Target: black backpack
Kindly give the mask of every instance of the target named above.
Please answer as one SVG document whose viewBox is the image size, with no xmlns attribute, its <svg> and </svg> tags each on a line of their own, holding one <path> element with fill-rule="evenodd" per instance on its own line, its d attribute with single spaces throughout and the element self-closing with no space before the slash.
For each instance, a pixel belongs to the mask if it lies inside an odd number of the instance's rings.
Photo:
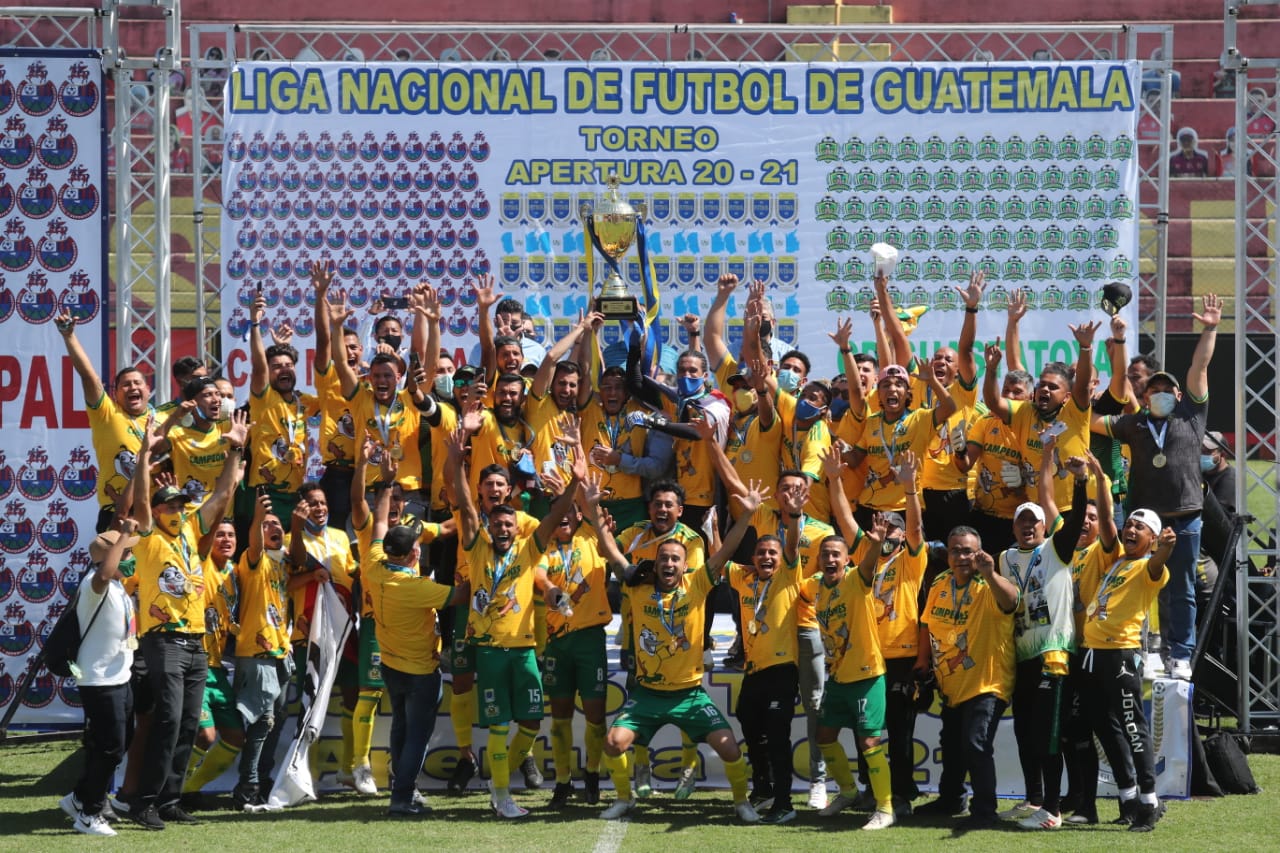
<svg viewBox="0 0 1280 853">
<path fill-rule="evenodd" d="M 1261 789 L 1257 786 L 1246 757 L 1235 737 L 1231 733 L 1219 731 L 1206 738 L 1204 745 L 1207 763 L 1214 777 L 1225 794 L 1252 794 L 1259 793 Z"/>
<path fill-rule="evenodd" d="M 76 606 L 80 592 L 79 586 L 74 598 L 53 627 L 43 646 L 42 653 L 45 668 L 52 674 L 63 678 L 72 676 L 71 666 L 77 659 L 83 638 L 91 628 L 110 592 L 109 588 L 104 593 L 93 613 L 87 627 L 81 632 Z M 81 585 L 91 582 L 90 576 L 86 575 L 81 581 Z"/>
</svg>

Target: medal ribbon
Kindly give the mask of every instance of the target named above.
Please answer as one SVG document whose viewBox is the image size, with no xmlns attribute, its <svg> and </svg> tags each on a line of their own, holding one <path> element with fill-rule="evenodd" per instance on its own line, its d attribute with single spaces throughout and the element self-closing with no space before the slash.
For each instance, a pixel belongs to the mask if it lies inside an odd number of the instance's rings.
<svg viewBox="0 0 1280 853">
<path fill-rule="evenodd" d="M 146 411 L 140 415 L 134 418 L 128 418 L 126 421 L 126 427 L 129 433 L 141 443 L 145 440 L 145 428 L 138 428 L 138 421 L 145 425 L 147 417 L 154 414 L 154 408 L 149 404 Z"/>
<path fill-rule="evenodd" d="M 1012 557 L 1007 557 L 1006 561 L 1011 574 L 1018 586 L 1020 596 L 1025 595 L 1026 588 L 1034 571 L 1042 559 L 1042 550 L 1045 544 L 1042 543 L 1034 549 L 1026 571 L 1025 577 L 1019 573 L 1017 565 Z"/>
<path fill-rule="evenodd" d="M 1095 603 L 1099 610 L 1102 605 L 1102 599 L 1107 590 L 1108 585 L 1122 564 L 1130 561 L 1122 557 L 1116 561 L 1107 573 L 1103 578 L 1098 588 L 1095 598 Z"/>
<path fill-rule="evenodd" d="M 497 589 L 513 562 L 517 551 L 516 547 L 513 545 L 499 560 L 495 560 L 489 592 L 489 602 L 491 604 L 496 594 Z"/>
<path fill-rule="evenodd" d="M 964 593 L 963 597 L 957 597 L 958 588 L 953 574 L 950 580 L 950 585 L 952 605 L 952 613 L 953 623 L 958 624 L 958 616 L 960 612 L 960 606 L 969 602 L 969 584 L 972 583 L 972 578 L 964 587 Z"/>
<path fill-rule="evenodd" d="M 375 423 L 382 437 L 384 446 L 389 447 L 391 444 L 390 436 L 391 424 L 391 418 L 396 402 L 395 400 L 387 406 L 385 415 L 383 415 L 379 408 L 379 404 L 375 398 L 374 403 L 374 417 Z"/>
<path fill-rule="evenodd" d="M 756 599 L 754 606 L 754 619 L 757 623 L 762 622 L 762 613 L 764 612 L 766 600 L 772 583 L 772 577 L 764 583 L 764 589 L 762 594 L 759 588 L 760 582 L 758 578 L 751 585 L 753 594 Z"/>
<path fill-rule="evenodd" d="M 898 445 L 898 438 L 904 432 L 905 424 L 905 411 L 904 414 L 898 421 L 893 423 L 892 436 L 893 440 L 892 445 L 886 442 L 884 436 L 885 430 L 888 424 L 882 419 L 880 431 L 880 442 L 886 454 L 886 462 L 890 469 L 892 469 L 896 458 L 896 453 Z"/>
<path fill-rule="evenodd" d="M 605 420 L 603 425 L 609 438 L 611 449 L 617 449 L 618 445 L 618 440 L 621 430 L 623 420 L 621 416 L 610 415 L 606 415 Z"/>
<path fill-rule="evenodd" d="M 886 578 L 892 565 L 902 553 L 901 549 L 879 567 L 873 579 L 873 596 L 879 598 L 881 592 Z"/>
<path fill-rule="evenodd" d="M 658 604 L 659 619 L 663 627 L 673 639 L 677 636 L 676 627 L 676 612 L 680 599 L 680 588 L 673 590 L 671 604 L 669 612 L 664 608 L 662 593 L 655 588 L 654 599 Z"/>
<path fill-rule="evenodd" d="M 759 415 L 752 413 L 744 419 L 744 426 L 739 430 L 735 425 L 737 418 L 732 419 L 730 423 L 730 427 L 733 432 L 733 438 L 728 447 L 729 450 L 745 446 L 746 438 L 752 424 Z"/>
<path fill-rule="evenodd" d="M 1158 435 L 1149 417 L 1146 422 L 1147 428 L 1156 444 L 1158 453 L 1162 455 L 1169 423 L 1166 419 L 1162 425 Z"/>
<path fill-rule="evenodd" d="M 672 530 L 664 534 L 655 536 L 645 541 L 641 541 L 641 536 L 636 537 L 628 548 L 626 553 L 629 555 L 638 551 L 651 545 L 656 546 L 675 536 L 678 530 L 674 525 Z M 647 531 L 651 529 L 651 522 L 646 522 L 643 528 Z"/>
</svg>

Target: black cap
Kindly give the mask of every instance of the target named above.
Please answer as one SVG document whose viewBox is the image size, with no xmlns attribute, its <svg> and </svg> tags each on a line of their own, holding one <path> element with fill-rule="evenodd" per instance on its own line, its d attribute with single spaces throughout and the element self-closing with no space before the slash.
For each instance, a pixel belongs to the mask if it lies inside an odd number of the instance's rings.
<svg viewBox="0 0 1280 853">
<path fill-rule="evenodd" d="M 418 536 L 417 532 L 411 527 L 403 525 L 399 525 L 390 529 L 383 538 L 383 548 L 388 557 L 404 557 L 411 554 L 417 542 Z"/>
<path fill-rule="evenodd" d="M 173 486 L 164 486 L 155 493 L 151 499 L 151 506 L 154 507 L 164 503 L 180 500 L 185 502 L 189 499 L 187 493 Z"/>
<path fill-rule="evenodd" d="M 1180 384 L 1176 377 L 1166 371 L 1157 371 L 1148 378 L 1146 386 L 1148 390 L 1152 384 L 1158 380 L 1164 380 L 1171 384 L 1175 390 L 1181 390 Z"/>
</svg>

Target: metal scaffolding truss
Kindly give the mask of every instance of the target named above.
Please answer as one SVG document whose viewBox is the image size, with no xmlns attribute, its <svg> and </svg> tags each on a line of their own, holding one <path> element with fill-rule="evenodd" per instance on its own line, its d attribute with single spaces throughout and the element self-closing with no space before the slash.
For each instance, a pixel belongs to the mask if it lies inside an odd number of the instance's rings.
<svg viewBox="0 0 1280 853">
<path fill-rule="evenodd" d="M 192 151 L 194 180 L 192 206 L 194 266 L 199 292 L 194 319 L 203 357 L 219 362 L 220 236 L 219 232 L 222 84 L 234 62 L 247 60 L 447 63 L 470 60 L 509 61 L 724 61 L 741 62 L 869 60 L 911 62 L 1129 59 L 1142 61 L 1144 98 L 1141 103 L 1142 114 L 1157 121 L 1160 132 L 1149 141 L 1138 141 L 1141 164 L 1139 209 L 1142 220 L 1139 275 L 1141 331 L 1152 337 L 1156 354 L 1164 357 L 1168 198 L 1168 160 L 1165 140 L 1169 138 L 1173 33 L 1169 25 L 920 26 L 914 25 L 787 26 L 733 25 L 726 26 L 453 24 L 448 25 L 315 23 L 246 24 L 188 26 L 194 124 Z"/>
<path fill-rule="evenodd" d="M 0 21 L 6 46 L 13 48 L 101 50 L 107 85 L 110 146 L 107 195 L 110 200 L 113 286 L 107 295 L 115 297 L 116 365 L 143 364 L 157 377 L 169 376 L 170 313 L 169 302 L 170 236 L 168 155 L 169 143 L 170 73 L 176 65 L 180 26 L 178 0 L 104 0 L 100 8 L 54 8 L 38 7 L 0 8 Z M 121 30 L 135 23 L 153 23 L 157 9 L 164 19 L 164 41 L 150 57 L 132 58 L 120 49 Z M 167 397 L 169 382 L 155 383 L 161 401 Z M 113 373 L 102 365 L 104 376 Z"/>
<path fill-rule="evenodd" d="M 1277 154 L 1277 124 L 1280 120 L 1280 58 L 1243 56 L 1237 48 L 1238 30 L 1247 29 L 1251 22 L 1237 18 L 1245 5 L 1280 5 L 1280 0 L 1225 0 L 1223 67 L 1236 75 L 1235 262 L 1235 376 L 1244 391 L 1235 395 L 1235 432 L 1238 469 L 1236 505 L 1254 515 L 1237 548 L 1236 599 L 1237 672 L 1239 676 L 1238 714 L 1241 730 L 1249 732 L 1280 724 L 1280 579 L 1273 574 L 1279 560 L 1275 533 L 1280 519 L 1280 360 L 1277 348 L 1276 289 L 1280 282 L 1277 245 L 1277 209 L 1280 205 L 1280 159 Z M 1271 566 L 1271 576 L 1257 573 L 1255 567 Z"/>
</svg>

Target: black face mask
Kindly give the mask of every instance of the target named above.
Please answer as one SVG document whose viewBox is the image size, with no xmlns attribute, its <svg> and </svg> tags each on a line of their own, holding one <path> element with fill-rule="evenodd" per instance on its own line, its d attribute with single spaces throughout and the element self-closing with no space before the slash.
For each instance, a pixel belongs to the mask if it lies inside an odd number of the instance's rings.
<svg viewBox="0 0 1280 853">
<path fill-rule="evenodd" d="M 399 335 L 387 334 L 378 338 L 379 342 L 384 343 L 396 350 L 400 348 L 402 337 Z"/>
<path fill-rule="evenodd" d="M 768 320 L 763 320 L 760 325 L 759 334 L 761 338 L 771 338 L 773 329 L 772 326 L 772 321 Z"/>
</svg>

